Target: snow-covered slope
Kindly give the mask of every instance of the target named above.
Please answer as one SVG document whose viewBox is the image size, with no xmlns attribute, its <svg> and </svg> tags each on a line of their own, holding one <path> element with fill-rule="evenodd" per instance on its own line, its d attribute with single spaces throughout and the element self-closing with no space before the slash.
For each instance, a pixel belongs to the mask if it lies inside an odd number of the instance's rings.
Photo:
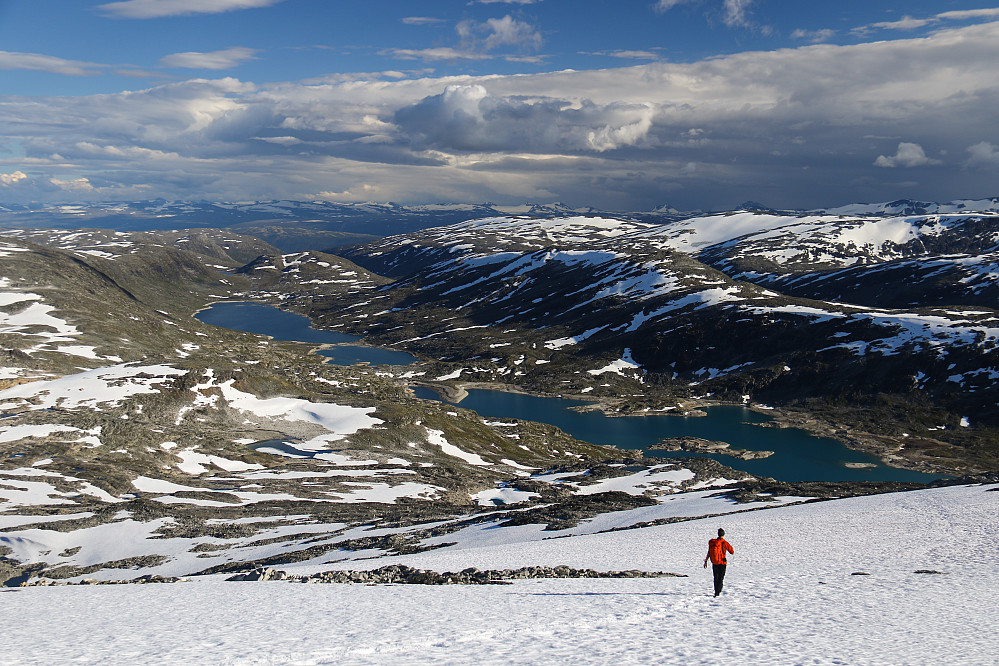
<svg viewBox="0 0 999 666">
<path fill-rule="evenodd" d="M 999 494 L 992 485 L 948 488 L 830 501 L 612 533 L 427 552 L 398 559 L 411 565 L 440 570 L 558 564 L 599 569 L 667 570 L 688 578 L 574 580 L 560 579 L 524 580 L 501 586 L 426 586 L 304 585 L 290 582 L 238 583 L 211 579 L 168 585 L 25 588 L 6 592 L 0 613 L 5 630 L 3 661 L 20 664 L 102 663 L 503 664 L 788 664 L 991 664 L 999 647 L 991 611 L 999 567 L 991 552 L 999 524 Z M 706 541 L 722 525 L 734 547 L 723 596 L 712 599 L 710 574 L 700 567 Z"/>
<path fill-rule="evenodd" d="M 927 202 L 922 202 L 905 199 L 889 202 L 866 204 L 852 204 L 815 211 L 835 215 L 872 215 L 876 214 L 893 216 L 907 215 L 988 212 L 999 212 L 999 197 L 955 200 L 947 203 Z"/>
</svg>

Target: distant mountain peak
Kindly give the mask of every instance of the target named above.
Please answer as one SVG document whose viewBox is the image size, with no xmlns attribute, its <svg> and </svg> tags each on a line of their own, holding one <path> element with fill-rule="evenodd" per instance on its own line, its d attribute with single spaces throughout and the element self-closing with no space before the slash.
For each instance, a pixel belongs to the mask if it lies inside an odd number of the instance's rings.
<svg viewBox="0 0 999 666">
<path fill-rule="evenodd" d="M 756 212 L 776 213 L 778 210 L 755 201 L 749 200 L 742 203 L 737 206 L 737 210 L 742 210 Z"/>
</svg>

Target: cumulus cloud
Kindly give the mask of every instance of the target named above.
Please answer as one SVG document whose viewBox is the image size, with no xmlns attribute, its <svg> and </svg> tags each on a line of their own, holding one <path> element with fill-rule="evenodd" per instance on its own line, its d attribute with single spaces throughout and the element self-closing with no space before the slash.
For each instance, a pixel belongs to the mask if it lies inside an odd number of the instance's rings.
<svg viewBox="0 0 999 666">
<path fill-rule="evenodd" d="M 456 47 L 445 46 L 422 49 L 387 49 L 380 53 L 397 58 L 409 60 L 417 59 L 435 61 L 482 60 L 501 57 L 509 61 L 526 62 L 540 62 L 540 57 L 522 54 L 527 51 L 539 49 L 543 41 L 540 31 L 529 23 L 508 15 L 501 18 L 493 18 L 480 22 L 469 19 L 461 21 L 454 27 L 460 41 Z M 511 49 L 519 53 L 515 54 L 508 53 Z M 497 50 L 502 53 L 494 54 Z"/>
<path fill-rule="evenodd" d="M 95 63 L 76 61 L 40 54 L 0 51 L 0 69 L 7 70 L 22 70 L 41 71 L 73 76 L 89 76 L 99 73 L 98 69 L 106 66 Z"/>
<path fill-rule="evenodd" d="M 256 50 L 244 47 L 233 47 L 223 50 L 203 53 L 199 52 L 188 52 L 172 54 L 161 58 L 160 65 L 166 67 L 219 70 L 234 67 L 248 60 L 255 59 Z"/>
<path fill-rule="evenodd" d="M 88 192 L 95 189 L 91 184 L 87 178 L 82 177 L 68 180 L 63 180 L 56 178 L 49 179 L 49 182 L 53 185 L 62 190 L 71 191 Z"/>
<path fill-rule="evenodd" d="M 971 155 L 967 163 L 972 166 L 991 165 L 999 165 L 999 147 L 987 142 L 983 141 L 967 148 L 967 152 Z"/>
<path fill-rule="evenodd" d="M 817 44 L 769 52 L 748 52 L 687 63 L 658 62 L 627 67 L 508 76 L 341 77 L 308 83 L 278 83 L 259 88 L 232 78 L 189 80 L 116 95 L 3 99 L 0 135 L 17 137 L 24 154 L 17 162 L 0 162 L 3 172 L 44 173 L 3 191 L 8 199 L 55 187 L 50 177 L 66 186 L 84 177 L 93 189 L 65 190 L 62 196 L 200 198 L 298 198 L 323 192 L 345 197 L 406 201 L 479 200 L 514 202 L 540 196 L 627 211 L 662 204 L 663 192 L 679 208 L 720 208 L 751 199 L 772 205 L 808 207 L 913 196 L 898 179 L 898 169 L 921 176 L 918 197 L 945 200 L 994 189 L 995 137 L 994 109 L 999 105 L 999 84 L 993 72 L 999 24 L 986 23 L 936 32 L 926 37 L 843 46 Z M 365 196 L 364 184 L 377 188 L 377 196 Z M 972 163 L 990 168 L 959 168 Z"/>
<path fill-rule="evenodd" d="M 19 170 L 9 173 L 0 173 L 0 186 L 9 187 L 27 179 L 27 175 Z"/>
<path fill-rule="evenodd" d="M 923 166 L 940 164 L 941 161 L 927 157 L 922 147 L 918 144 L 905 142 L 898 143 L 896 154 L 892 156 L 879 155 L 874 162 L 875 166 L 886 168 L 902 167 L 909 168 Z"/>
<path fill-rule="evenodd" d="M 465 20 L 457 23 L 456 30 L 464 46 L 471 49 L 489 51 L 506 46 L 531 50 L 540 48 L 542 41 L 541 33 L 529 23 L 515 19 L 509 15 L 499 18 L 492 18 L 480 23 L 472 20 Z"/>
<path fill-rule="evenodd" d="M 144 19 L 204 13 L 219 13 L 237 10 L 271 6 L 284 0 L 125 0 L 99 5 L 97 8 L 106 14 L 113 17 Z"/>
<path fill-rule="evenodd" d="M 379 193 L 379 188 L 373 184 L 364 183 L 339 192 L 326 190 L 318 193 L 310 198 L 317 200 L 357 202 L 358 201 L 376 201 Z"/>
<path fill-rule="evenodd" d="M 548 99 L 533 100 L 491 96 L 483 85 L 451 85 L 443 93 L 427 97 L 412 105 L 398 110 L 393 117 L 395 122 L 415 148 L 468 152 L 494 151 L 548 153 L 560 151 L 576 152 L 591 151 L 603 152 L 624 146 L 636 145 L 646 138 L 652 125 L 653 109 L 647 105 L 613 104 L 601 106 L 587 101 L 574 108 L 565 101 Z"/>
</svg>

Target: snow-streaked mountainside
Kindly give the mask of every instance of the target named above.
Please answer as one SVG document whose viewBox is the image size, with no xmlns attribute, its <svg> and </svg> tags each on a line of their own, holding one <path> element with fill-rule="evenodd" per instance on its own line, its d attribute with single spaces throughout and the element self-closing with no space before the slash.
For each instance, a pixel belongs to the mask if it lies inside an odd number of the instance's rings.
<svg viewBox="0 0 999 666">
<path fill-rule="evenodd" d="M 815 498 L 861 495 L 913 487 L 902 483 L 794 484 L 753 477 L 705 457 L 659 459 L 580 441 L 545 423 L 487 418 L 459 405 L 466 384 L 478 381 L 557 396 L 592 398 L 608 413 L 696 414 L 699 407 L 725 401 L 776 414 L 775 426 L 797 425 L 842 439 L 899 467 L 956 476 L 998 468 L 999 318 L 992 302 L 998 216 L 992 212 L 903 215 L 828 215 L 745 210 L 686 218 L 626 219 L 604 215 L 498 215 L 371 241 L 337 255 L 311 249 L 289 252 L 229 228 L 163 231 L 6 229 L 0 240 L 0 582 L 114 580 L 243 572 L 259 566 L 313 570 L 331 567 L 367 568 L 402 557 L 472 558 L 492 547 L 534 553 L 592 537 L 652 551 L 658 537 L 612 537 L 708 516 L 772 515 Z M 421 358 L 412 366 L 329 365 L 312 351 L 329 343 L 300 343 L 216 328 L 193 317 L 198 310 L 218 300 L 259 301 L 309 315 L 317 328 L 365 334 L 367 342 L 409 350 Z M 797 293 L 847 285 L 857 293 L 847 299 Z M 417 386 L 451 396 L 458 404 L 416 398 Z M 628 552 L 645 568 L 649 552 Z M 859 292 L 876 284 L 884 296 Z"/>
<path fill-rule="evenodd" d="M 995 307 L 999 291 L 999 216 L 991 212 L 902 216 L 794 215 L 741 211 L 654 223 L 577 215 L 563 218 L 498 217 L 382 239 L 342 253 L 375 273 L 398 277 L 370 302 L 365 328 L 389 340 L 423 345 L 474 326 L 487 327 L 477 335 L 496 348 L 510 343 L 498 330 L 532 330 L 525 343 L 508 351 L 526 358 L 512 374 L 541 387 L 567 351 L 575 354 L 572 363 L 596 370 L 616 359 L 625 359 L 624 374 L 677 395 L 713 395 L 727 399 L 789 404 L 816 397 L 860 404 L 882 400 L 878 396 L 905 396 L 901 402 L 939 406 L 953 413 L 952 423 L 968 421 L 994 428 L 999 422 L 999 320 Z M 894 432 L 895 439 L 932 427 L 917 417 Z M 402 325 L 402 315 L 422 309 L 428 313 L 423 326 Z M 479 382 L 496 376 L 466 368 L 457 378 Z M 345 324 L 346 317 L 332 310 L 317 313 L 327 322 Z"/>
<path fill-rule="evenodd" d="M 993 212 L 999 212 L 999 197 L 976 199 L 962 199 L 945 203 L 931 202 L 923 202 L 905 199 L 889 202 L 869 204 L 851 204 L 810 212 L 849 216 L 858 215 L 884 215 L 891 216 L 960 213 Z"/>
<path fill-rule="evenodd" d="M 600 211 L 590 207 L 574 207 L 562 203 L 513 205 L 457 203 L 406 205 L 391 203 L 351 203 L 281 200 L 228 202 L 151 200 L 132 202 L 100 202 L 25 206 L 0 203 L 0 228 L 71 228 L 92 227 L 131 231 L 213 227 L 255 235 L 287 251 L 333 247 L 363 241 L 366 237 L 398 234 L 473 220 L 506 215 L 527 215 L 539 219 L 585 214 L 655 223 L 702 217 L 701 212 L 683 212 L 664 204 L 651 211 Z M 853 204 L 815 211 L 776 211 L 748 201 L 742 208 L 783 215 L 890 216 L 999 212 L 999 197 L 936 203 L 907 200 L 868 204 Z"/>
<path fill-rule="evenodd" d="M 597 531 L 613 525 L 580 526 L 580 521 L 609 512 L 651 509 L 630 519 L 638 522 L 752 508 L 757 490 L 772 496 L 774 488 L 750 490 L 737 485 L 749 476 L 711 461 L 662 462 L 578 441 L 548 425 L 512 420 L 494 421 L 459 407 L 416 399 L 409 392 L 409 381 L 434 369 L 434 361 L 415 368 L 328 365 L 312 352 L 316 345 L 275 340 L 206 325 L 191 315 L 209 300 L 250 298 L 318 302 L 333 298 L 365 299 L 388 281 L 338 257 L 317 252 L 279 254 L 259 241 L 218 230 L 184 232 L 65 231 L 7 231 L 0 241 L 0 581 L 13 585 L 35 578 L 132 580 L 140 577 L 243 570 L 265 564 L 362 558 L 440 547 L 439 539 L 490 523 L 510 521 L 540 529 Z M 714 487 L 750 495 L 704 501 L 701 494 Z M 239 267 L 245 252 L 271 251 L 271 256 Z M 674 494 L 686 497 L 682 512 L 668 503 Z"/>
<path fill-rule="evenodd" d="M 369 243 L 345 255 L 378 272 L 402 277 L 390 290 L 419 286 L 403 303 L 441 301 L 483 323 L 530 322 L 535 328 L 561 326 L 576 340 L 617 337 L 648 370 L 666 372 L 665 367 L 696 372 L 689 362 L 678 368 L 678 358 L 651 358 L 629 334 L 666 337 L 695 317 L 713 312 L 716 325 L 729 327 L 729 335 L 737 335 L 741 322 L 781 321 L 779 338 L 806 329 L 815 351 L 838 351 L 866 357 L 925 352 L 945 358 L 944 348 L 974 347 L 976 354 L 993 355 L 999 338 L 999 321 L 991 307 L 966 307 L 969 295 L 979 302 L 994 294 L 999 276 L 995 259 L 999 243 L 999 216 L 988 215 L 917 218 L 837 218 L 826 216 L 793 217 L 744 212 L 689 219 L 661 225 L 588 217 L 540 220 L 529 218 L 493 218 Z M 886 271 L 907 265 L 893 261 L 904 256 L 940 282 L 950 275 L 947 308 L 912 302 L 913 309 L 897 310 L 862 305 L 863 298 L 847 302 L 804 300 L 765 287 L 780 278 L 783 284 L 815 282 L 820 270 L 842 282 L 845 268 L 853 268 L 858 279 L 865 277 L 860 267 L 869 267 L 883 283 Z M 941 250 L 963 249 L 961 256 Z"/>
<path fill-rule="evenodd" d="M 254 235 L 287 251 L 319 249 L 360 242 L 373 238 L 502 214 L 561 215 L 577 212 L 590 213 L 591 209 L 574 210 L 561 204 L 543 205 L 500 206 L 492 204 L 441 204 L 408 206 L 390 203 L 367 203 L 357 204 L 322 201 L 293 201 L 287 200 L 230 202 L 154 200 L 150 201 L 38 206 L 0 206 L 0 228 L 106 228 L 124 231 L 167 230 L 189 228 L 224 228 L 234 232 Z"/>
<path fill-rule="evenodd" d="M 293 582 L 226 582 L 215 576 L 167 585 L 58 587 L 34 587 L 6 591 L 0 612 L 5 630 L 3 662 L 22 664 L 101 663 L 502 664 L 605 663 L 732 664 L 989 664 L 999 648 L 991 612 L 999 568 L 992 554 L 999 525 L 999 493 L 994 486 L 962 486 L 813 503 L 630 530 L 546 540 L 526 540 L 516 531 L 501 541 L 485 530 L 459 548 L 438 550 L 396 558 L 407 565 L 442 571 L 466 568 L 501 569 L 532 565 L 563 565 L 601 570 L 670 571 L 688 576 L 650 579 L 521 579 L 508 585 L 463 586 L 304 584 Z M 700 567 L 706 541 L 722 525 L 734 547 L 723 596 L 712 599 L 710 573 Z M 355 569 L 386 564 L 378 559 L 335 565 Z M 313 568 L 286 568 L 300 574 Z"/>
</svg>

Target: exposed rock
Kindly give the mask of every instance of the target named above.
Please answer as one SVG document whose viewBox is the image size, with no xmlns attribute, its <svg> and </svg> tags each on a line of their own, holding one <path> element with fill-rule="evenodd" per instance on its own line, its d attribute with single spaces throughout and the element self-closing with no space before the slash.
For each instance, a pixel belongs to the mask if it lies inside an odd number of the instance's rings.
<svg viewBox="0 0 999 666">
<path fill-rule="evenodd" d="M 290 576 L 286 572 L 269 569 L 256 569 L 250 573 L 233 576 L 225 580 L 239 581 L 291 580 L 304 583 L 341 583 L 442 585 L 461 584 L 468 585 L 491 584 L 509 584 L 504 581 L 518 579 L 555 578 L 643 578 L 686 577 L 681 574 L 665 572 L 651 572 L 635 570 L 601 572 L 590 569 L 577 569 L 562 565 L 553 567 L 543 566 L 531 566 L 518 569 L 482 570 L 473 567 L 457 572 L 440 572 L 414 568 L 404 565 L 390 565 L 369 571 L 340 570 L 323 572 L 305 576 Z"/>
<path fill-rule="evenodd" d="M 83 578 L 74 585 L 110 585 L 136 584 L 189 582 L 190 579 L 175 577 L 167 577 L 156 574 L 148 574 L 129 580 L 100 580 L 89 578 Z M 19 587 L 50 586 L 56 586 L 73 585 L 75 583 L 47 578 L 35 578 L 19 583 Z"/>
<path fill-rule="evenodd" d="M 546 524 L 546 530 L 560 530 L 574 527 L 582 520 L 606 512 L 619 511 L 657 504 L 656 500 L 642 495 L 633 495 L 618 491 L 611 491 L 589 495 L 573 496 L 560 504 L 540 507 L 515 513 L 500 525 L 504 527 L 529 524 Z"/>
<path fill-rule="evenodd" d="M 260 567 L 244 574 L 238 574 L 227 579 L 231 581 L 259 581 L 282 580 L 289 578 L 286 572 L 267 567 Z"/>
<path fill-rule="evenodd" d="M 676 451 L 699 452 L 706 453 L 724 452 L 730 449 L 730 444 L 722 441 L 713 441 L 691 436 L 665 438 L 649 450 Z"/>
<path fill-rule="evenodd" d="M 924 488 L 926 484 L 907 482 L 781 482 L 765 478 L 757 478 L 742 481 L 719 493 L 741 503 L 773 500 L 775 496 L 794 497 L 806 497 L 818 499 L 829 499 L 860 496 Z"/>
<path fill-rule="evenodd" d="M 704 453 L 710 453 L 735 457 L 744 460 L 751 460 L 767 458 L 773 455 L 775 451 L 761 450 L 733 449 L 728 442 L 708 440 L 690 436 L 665 438 L 648 451 L 678 451 Z"/>
</svg>

